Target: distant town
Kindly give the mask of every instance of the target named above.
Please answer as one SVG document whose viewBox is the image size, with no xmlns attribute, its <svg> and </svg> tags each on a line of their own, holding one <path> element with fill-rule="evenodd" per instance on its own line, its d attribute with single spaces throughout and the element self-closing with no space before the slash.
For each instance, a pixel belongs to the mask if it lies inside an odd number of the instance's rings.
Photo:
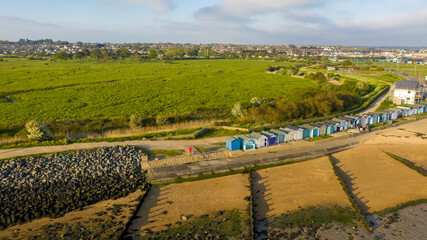
<svg viewBox="0 0 427 240">
<path fill-rule="evenodd" d="M 330 61 L 344 61 L 350 57 L 355 61 L 368 61 L 404 63 L 414 64 L 427 65 L 427 48 L 388 48 L 380 47 L 376 48 L 364 47 L 332 46 L 296 45 L 291 44 L 287 45 L 258 45 L 248 44 L 244 45 L 232 44 L 192 44 L 188 43 L 182 44 L 168 43 L 89 43 L 77 42 L 73 43 L 66 41 L 54 41 L 50 39 L 32 40 L 24 39 L 17 41 L 0 41 L 0 54 L 7 55 L 13 55 L 27 57 L 33 57 L 52 56 L 61 53 L 63 58 L 86 58 L 90 57 L 101 58 L 120 59 L 128 57 L 133 57 L 137 59 L 171 59 L 184 58 L 188 59 L 195 58 L 231 58 L 254 59 L 277 59 L 284 58 L 323 57 Z"/>
</svg>

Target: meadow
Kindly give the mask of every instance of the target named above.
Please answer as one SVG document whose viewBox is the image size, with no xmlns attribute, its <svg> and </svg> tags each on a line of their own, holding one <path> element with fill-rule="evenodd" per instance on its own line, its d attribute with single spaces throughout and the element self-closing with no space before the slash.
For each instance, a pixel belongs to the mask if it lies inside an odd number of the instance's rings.
<svg viewBox="0 0 427 240">
<path fill-rule="evenodd" d="M 398 72 L 403 72 L 408 74 L 412 76 L 420 77 L 424 80 L 426 75 L 427 77 L 427 65 L 409 64 L 405 63 L 401 63 L 381 62 L 367 63 L 359 62 L 355 62 L 352 64 L 355 64 L 359 66 L 381 67 L 385 69 L 393 69 Z"/>
<path fill-rule="evenodd" d="M 266 74 L 265 68 L 276 63 L 272 61 L 218 60 L 192 60 L 169 62 L 143 62 L 121 61 L 98 62 L 69 60 L 65 61 L 31 60 L 20 58 L 12 58 L 0 57 L 5 61 L 0 61 L 0 124 L 6 126 L 26 122 L 32 119 L 45 122 L 50 121 L 85 119 L 128 119 L 133 113 L 143 118 L 154 117 L 163 114 L 192 112 L 202 109 L 210 111 L 214 114 L 218 113 L 217 109 L 230 109 L 236 102 L 249 100 L 255 96 L 262 99 L 275 98 L 286 96 L 292 99 L 295 88 L 317 88 L 316 84 L 310 80 L 272 74 Z"/>
</svg>

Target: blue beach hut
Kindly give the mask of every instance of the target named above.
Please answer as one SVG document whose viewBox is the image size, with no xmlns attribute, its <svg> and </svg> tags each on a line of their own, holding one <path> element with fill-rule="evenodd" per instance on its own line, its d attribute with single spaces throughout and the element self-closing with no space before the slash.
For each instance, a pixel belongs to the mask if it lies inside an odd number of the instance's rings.
<svg viewBox="0 0 427 240">
<path fill-rule="evenodd" d="M 240 150 L 242 145 L 242 139 L 230 136 L 226 138 L 226 148 L 233 151 L 234 150 Z"/>
</svg>

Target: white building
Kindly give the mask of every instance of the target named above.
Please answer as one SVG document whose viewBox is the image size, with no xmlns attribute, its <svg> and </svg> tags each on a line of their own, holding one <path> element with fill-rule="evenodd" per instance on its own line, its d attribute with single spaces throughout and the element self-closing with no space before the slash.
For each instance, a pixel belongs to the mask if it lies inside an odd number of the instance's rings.
<svg viewBox="0 0 427 240">
<path fill-rule="evenodd" d="M 398 81 L 395 85 L 394 95 L 393 99 L 393 103 L 400 105 L 405 104 L 415 104 L 420 102 L 423 100 L 424 90 L 424 86 L 419 83 L 421 82 L 415 81 L 406 81 L 402 80 L 404 81 Z"/>
</svg>

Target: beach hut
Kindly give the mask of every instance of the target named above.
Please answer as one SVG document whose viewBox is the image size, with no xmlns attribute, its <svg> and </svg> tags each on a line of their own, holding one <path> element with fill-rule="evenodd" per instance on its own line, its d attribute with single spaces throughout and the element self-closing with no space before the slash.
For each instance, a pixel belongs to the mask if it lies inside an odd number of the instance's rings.
<svg viewBox="0 0 427 240">
<path fill-rule="evenodd" d="M 371 112 L 367 114 L 370 115 L 372 118 L 372 123 L 370 124 L 376 124 L 380 122 L 380 115 L 376 112 Z"/>
<path fill-rule="evenodd" d="M 270 130 L 269 131 L 269 132 L 275 134 L 277 137 L 277 143 L 280 143 L 287 142 L 286 135 L 288 133 L 283 130 L 276 129 L 272 129 Z"/>
<path fill-rule="evenodd" d="M 346 115 L 345 117 L 349 119 L 350 119 L 349 122 L 349 127 L 352 128 L 358 128 L 356 127 L 360 126 L 360 118 L 356 116 L 350 116 Z"/>
<path fill-rule="evenodd" d="M 388 110 L 392 111 L 395 116 L 397 116 L 397 118 L 400 118 L 405 117 L 404 112 L 405 114 L 405 110 L 403 109 L 397 108 L 393 108 Z M 392 116 L 393 118 L 393 115 Z"/>
<path fill-rule="evenodd" d="M 319 136 L 327 135 L 328 133 L 328 126 L 326 124 L 322 123 L 314 123 L 310 124 L 310 125 L 318 127 L 319 130 L 318 135 Z"/>
<path fill-rule="evenodd" d="M 324 123 L 330 124 L 334 126 L 334 132 L 338 132 L 341 131 L 341 123 L 336 121 L 330 120 L 325 120 Z"/>
<path fill-rule="evenodd" d="M 287 131 L 294 133 L 294 140 L 299 140 L 303 139 L 303 135 L 304 129 L 301 128 L 296 126 L 288 126 L 284 129 Z"/>
<path fill-rule="evenodd" d="M 366 116 L 366 121 L 367 121 L 366 125 L 372 125 L 373 123 L 373 117 L 369 114 L 364 115 Z"/>
<path fill-rule="evenodd" d="M 254 139 L 255 139 L 255 142 L 256 148 L 262 148 L 268 146 L 268 137 L 265 136 L 259 133 L 253 132 L 252 133 L 248 135 Z"/>
<path fill-rule="evenodd" d="M 287 142 L 294 141 L 296 137 L 295 133 L 288 130 L 286 130 L 282 128 L 279 129 L 279 130 L 284 132 L 285 133 L 284 138 L 286 143 Z"/>
<path fill-rule="evenodd" d="M 335 125 L 329 123 L 323 122 L 322 124 L 326 126 L 327 127 L 326 134 L 326 135 L 333 134 L 334 132 Z"/>
<path fill-rule="evenodd" d="M 303 129 L 303 139 L 306 139 L 311 138 L 313 133 L 312 134 L 312 129 L 310 128 L 302 127 L 302 126 L 299 128 Z"/>
<path fill-rule="evenodd" d="M 319 127 L 318 127 L 314 125 L 309 124 L 305 124 L 305 125 L 300 126 L 304 128 L 310 129 L 310 136 L 309 136 L 310 138 L 319 136 Z"/>
<path fill-rule="evenodd" d="M 234 150 L 240 150 L 242 145 L 242 139 L 230 136 L 226 138 L 226 148 L 233 151 Z"/>
<path fill-rule="evenodd" d="M 364 114 L 360 115 L 358 115 L 359 119 L 360 119 L 360 123 L 359 126 L 366 126 L 368 123 L 368 116 Z"/>
<path fill-rule="evenodd" d="M 341 126 L 342 131 L 343 130 L 347 130 L 349 128 L 349 124 L 351 123 L 349 123 L 351 119 L 349 119 L 345 117 L 336 117 L 338 118 L 334 118 L 331 120 L 340 122 Z"/>
<path fill-rule="evenodd" d="M 248 136 L 244 135 L 241 135 L 237 138 L 241 139 L 241 144 L 240 149 L 247 150 L 251 150 L 256 148 L 256 146 L 255 139 L 252 138 Z"/>
<path fill-rule="evenodd" d="M 414 106 L 416 109 L 417 114 L 422 114 L 424 111 L 424 106 L 422 106 L 419 104 L 415 104 Z"/>
<path fill-rule="evenodd" d="M 422 110 L 421 113 L 423 113 L 427 112 L 427 103 L 423 103 L 423 102 L 419 104 L 416 104 L 420 106 Z"/>
<path fill-rule="evenodd" d="M 273 133 L 265 131 L 262 131 L 259 133 L 267 137 L 268 139 L 268 146 L 278 144 L 277 135 Z"/>
</svg>

